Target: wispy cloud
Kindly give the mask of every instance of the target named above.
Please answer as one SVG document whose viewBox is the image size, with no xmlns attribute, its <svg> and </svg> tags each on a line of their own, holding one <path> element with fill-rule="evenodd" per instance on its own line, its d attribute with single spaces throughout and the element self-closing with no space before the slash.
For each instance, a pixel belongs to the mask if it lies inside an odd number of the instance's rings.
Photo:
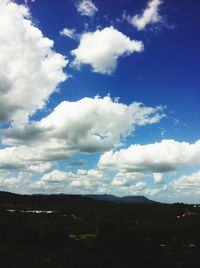
<svg viewBox="0 0 200 268">
<path fill-rule="evenodd" d="M 135 27 L 140 31 L 145 29 L 147 25 L 159 22 L 160 20 L 161 22 L 161 17 L 159 14 L 159 8 L 162 3 L 162 0 L 150 0 L 146 8 L 143 12 L 142 14 L 138 15 L 139 14 L 132 16 L 134 17 L 128 17 L 128 21 Z"/>
<path fill-rule="evenodd" d="M 94 16 L 97 11 L 98 13 L 98 9 L 95 5 L 92 0 L 82 0 L 80 1 L 76 4 L 77 10 L 81 15 L 85 16 L 92 17 Z"/>
<path fill-rule="evenodd" d="M 64 29 L 60 31 L 60 35 L 63 36 L 64 36 L 68 37 L 72 39 L 76 39 L 76 30 L 75 29 L 65 28 Z"/>
</svg>

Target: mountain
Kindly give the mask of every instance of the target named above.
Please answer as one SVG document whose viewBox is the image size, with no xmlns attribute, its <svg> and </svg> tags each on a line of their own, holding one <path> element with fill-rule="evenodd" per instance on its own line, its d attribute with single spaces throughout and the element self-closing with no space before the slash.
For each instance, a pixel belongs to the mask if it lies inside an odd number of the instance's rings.
<svg viewBox="0 0 200 268">
<path fill-rule="evenodd" d="M 160 203 L 156 201 L 154 201 L 149 199 L 144 196 L 124 196 L 126 197 L 122 197 L 121 200 L 123 203 L 145 203 L 143 204 L 147 203 L 149 204 L 152 203 L 150 204 L 155 203 Z"/>
<path fill-rule="evenodd" d="M 144 196 L 129 196 L 119 197 L 112 195 L 104 194 L 102 195 L 86 195 L 86 197 L 96 200 L 111 202 L 118 203 L 127 203 L 132 204 L 136 203 L 147 204 L 160 203 L 149 199 Z"/>
<path fill-rule="evenodd" d="M 96 194 L 88 194 L 90 195 L 85 195 L 86 197 L 92 199 L 102 201 L 112 202 L 116 203 L 120 203 L 120 197 L 114 196 L 115 195 L 104 194 L 100 195 Z"/>
<path fill-rule="evenodd" d="M 34 204 L 57 205 L 67 203 L 93 202 L 101 201 L 108 202 L 116 203 L 120 203 L 135 204 L 133 203 L 142 204 L 147 204 L 160 203 L 149 199 L 144 196 L 129 196 L 119 197 L 112 195 L 107 194 L 99 195 L 94 194 L 82 195 L 76 195 L 60 194 L 42 195 L 44 194 L 28 195 L 23 195 L 7 192 L 0 191 L 0 204 L 6 203 L 15 204 L 24 204 L 22 205 Z"/>
</svg>

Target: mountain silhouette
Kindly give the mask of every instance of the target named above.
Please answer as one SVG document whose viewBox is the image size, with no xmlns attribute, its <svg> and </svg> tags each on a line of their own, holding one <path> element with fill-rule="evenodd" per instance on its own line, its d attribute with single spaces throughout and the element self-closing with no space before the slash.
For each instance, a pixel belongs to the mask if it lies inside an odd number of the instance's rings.
<svg viewBox="0 0 200 268">
<path fill-rule="evenodd" d="M 132 204 L 136 203 L 147 204 L 160 203 L 149 199 L 144 196 L 129 196 L 119 197 L 114 195 L 104 194 L 100 195 L 96 194 L 81 195 L 61 194 L 54 194 L 48 195 L 40 194 L 28 195 L 24 195 L 13 193 L 0 191 L 0 202 L 1 204 L 6 203 L 21 204 L 25 205 L 32 204 L 44 204 L 49 205 L 53 204 L 53 205 L 57 204 L 58 205 L 67 202 L 71 203 L 72 202 L 94 202 L 100 201 L 118 203 L 127 203 Z"/>
</svg>

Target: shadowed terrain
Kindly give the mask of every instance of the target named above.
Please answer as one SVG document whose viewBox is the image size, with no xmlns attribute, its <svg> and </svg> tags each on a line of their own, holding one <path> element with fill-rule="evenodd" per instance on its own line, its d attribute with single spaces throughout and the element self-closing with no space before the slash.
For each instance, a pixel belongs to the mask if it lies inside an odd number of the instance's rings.
<svg viewBox="0 0 200 268">
<path fill-rule="evenodd" d="M 133 197 L 121 198 L 105 195 L 100 196 L 90 195 L 86 196 L 74 195 L 42 195 L 24 196 L 4 192 L 0 192 L 0 253 L 1 267 L 9 268 L 24 267 L 121 267 L 200 267 L 200 205 L 174 204 L 170 205 L 157 203 L 142 197 Z"/>
</svg>

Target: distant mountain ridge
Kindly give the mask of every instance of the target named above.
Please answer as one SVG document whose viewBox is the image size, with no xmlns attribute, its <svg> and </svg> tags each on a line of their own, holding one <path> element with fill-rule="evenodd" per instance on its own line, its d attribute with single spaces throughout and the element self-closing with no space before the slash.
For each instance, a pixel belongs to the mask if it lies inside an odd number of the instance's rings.
<svg viewBox="0 0 200 268">
<path fill-rule="evenodd" d="M 130 203 L 128 204 L 136 203 L 149 204 L 156 203 L 160 203 L 156 201 L 154 201 L 149 199 L 144 196 L 130 196 L 118 197 L 114 195 L 104 194 L 102 195 L 85 195 L 85 196 L 95 200 L 105 201 L 117 203 Z"/>
<path fill-rule="evenodd" d="M 14 203 L 16 202 L 21 204 L 26 203 L 40 203 L 38 202 L 45 203 L 52 203 L 57 202 L 55 203 L 74 202 L 84 202 L 101 201 L 115 203 L 137 204 L 153 204 L 160 203 L 149 199 L 144 196 L 129 196 L 119 197 L 114 195 L 104 194 L 100 195 L 96 194 L 81 195 L 61 194 L 49 194 L 51 195 L 43 194 L 24 195 L 8 192 L 0 191 L 0 203 Z"/>
</svg>

